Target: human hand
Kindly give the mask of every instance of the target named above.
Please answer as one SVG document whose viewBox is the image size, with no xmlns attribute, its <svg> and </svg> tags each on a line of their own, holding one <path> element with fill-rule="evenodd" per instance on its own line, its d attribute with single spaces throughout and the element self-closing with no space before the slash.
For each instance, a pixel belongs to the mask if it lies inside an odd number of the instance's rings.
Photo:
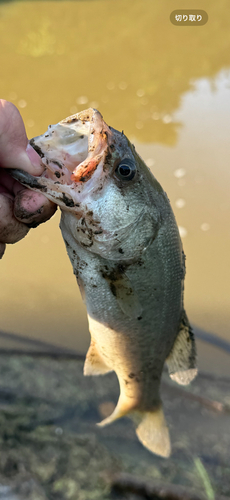
<svg viewBox="0 0 230 500">
<path fill-rule="evenodd" d="M 39 156 L 29 144 L 22 118 L 17 108 L 10 102 L 0 99 L 0 259 L 5 251 L 5 243 L 14 243 L 22 239 L 27 233 L 30 227 L 35 227 L 39 224 L 49 219 L 54 213 L 56 209 L 56 205 L 50 201 L 43 195 L 25 188 L 17 181 L 13 179 L 5 169 L 10 168 L 17 168 L 26 171 L 35 176 L 39 176 L 43 172 L 44 167 Z"/>
</svg>

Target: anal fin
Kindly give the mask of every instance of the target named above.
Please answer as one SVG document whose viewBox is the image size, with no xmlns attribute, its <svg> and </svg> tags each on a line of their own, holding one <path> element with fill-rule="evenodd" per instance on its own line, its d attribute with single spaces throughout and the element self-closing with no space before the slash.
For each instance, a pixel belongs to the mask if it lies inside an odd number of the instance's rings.
<svg viewBox="0 0 230 500">
<path fill-rule="evenodd" d="M 194 379 L 197 374 L 197 362 L 195 340 L 193 332 L 190 325 L 185 311 L 183 311 L 179 331 L 170 354 L 166 360 L 168 366 L 169 374 L 172 380 L 176 381 L 179 385 L 187 385 Z"/>
<path fill-rule="evenodd" d="M 85 376 L 94 375 L 99 375 L 104 374 L 110 371 L 112 371 L 110 367 L 106 364 L 103 358 L 99 352 L 95 342 L 92 338 L 90 346 L 87 353 L 84 366 L 84 374 Z"/>
</svg>

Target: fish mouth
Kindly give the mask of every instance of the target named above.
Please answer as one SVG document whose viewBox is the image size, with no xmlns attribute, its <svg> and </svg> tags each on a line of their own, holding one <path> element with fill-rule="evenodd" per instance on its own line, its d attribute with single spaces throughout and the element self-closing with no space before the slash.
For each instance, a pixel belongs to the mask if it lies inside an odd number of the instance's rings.
<svg viewBox="0 0 230 500">
<path fill-rule="evenodd" d="M 26 172 L 15 169 L 11 171 L 12 176 L 21 182 L 25 186 L 34 190 L 43 192 L 50 200 L 65 208 L 73 209 L 74 206 L 78 206 L 83 199 L 95 186 L 98 177 L 102 177 L 104 161 L 108 153 L 108 149 L 112 142 L 112 134 L 111 130 L 104 121 L 100 112 L 92 108 L 90 108 L 81 112 L 64 119 L 55 125 L 49 125 L 48 130 L 43 134 L 34 138 L 29 141 L 34 150 L 38 153 L 45 168 L 41 176 L 35 177 Z"/>
</svg>

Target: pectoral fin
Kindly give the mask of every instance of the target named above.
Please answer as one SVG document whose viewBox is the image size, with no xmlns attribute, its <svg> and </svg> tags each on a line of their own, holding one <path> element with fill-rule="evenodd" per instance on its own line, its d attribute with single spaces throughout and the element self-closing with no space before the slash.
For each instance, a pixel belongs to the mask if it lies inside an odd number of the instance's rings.
<svg viewBox="0 0 230 500">
<path fill-rule="evenodd" d="M 130 281 L 127 277 L 123 275 L 122 279 L 117 281 L 114 283 L 116 296 L 118 302 L 121 309 L 125 314 L 131 318 L 136 318 L 140 316 L 142 312 L 142 308 L 137 295 L 133 289 Z"/>
<path fill-rule="evenodd" d="M 107 366 L 104 360 L 98 350 L 96 346 L 96 344 L 94 340 L 92 338 L 90 346 L 87 353 L 84 366 L 84 375 L 86 376 L 93 375 L 97 375 L 104 374 L 110 371 L 112 371 L 110 367 Z"/>
<path fill-rule="evenodd" d="M 196 349 L 194 336 L 185 311 L 183 311 L 179 332 L 174 343 L 172 350 L 166 361 L 168 368 L 171 379 L 182 385 L 187 385 L 194 379 L 197 374 L 196 353 Z"/>
<path fill-rule="evenodd" d="M 130 279 L 124 273 L 117 276 L 116 279 L 111 279 L 109 274 L 108 276 L 104 275 L 105 279 L 108 281 L 110 288 L 118 303 L 121 309 L 128 317 L 133 318 L 137 318 L 141 315 L 142 311 L 142 307 L 139 301 L 138 296 L 132 286 Z"/>
</svg>

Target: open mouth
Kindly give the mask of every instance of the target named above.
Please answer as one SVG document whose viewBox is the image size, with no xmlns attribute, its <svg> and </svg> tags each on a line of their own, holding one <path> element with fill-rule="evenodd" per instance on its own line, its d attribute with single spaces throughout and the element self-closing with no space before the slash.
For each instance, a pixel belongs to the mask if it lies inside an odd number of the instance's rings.
<svg viewBox="0 0 230 500">
<path fill-rule="evenodd" d="M 101 115 L 97 110 L 90 108 L 89 109 L 76 114 L 65 119 L 55 125 L 50 125 L 45 133 L 30 140 L 31 145 L 39 155 L 45 168 L 43 174 L 39 177 L 35 177 L 23 171 L 16 170 L 12 171 L 12 176 L 29 188 L 45 193 L 47 197 L 57 204 L 72 207 L 81 201 L 81 194 L 85 196 L 92 188 L 95 184 L 96 178 L 102 176 L 104 159 L 108 144 L 108 139 L 111 134 L 109 127 L 105 123 Z"/>
<path fill-rule="evenodd" d="M 105 140 L 108 127 L 104 122 L 101 115 L 97 110 L 91 108 L 67 118 L 55 125 L 50 125 L 46 133 L 40 136 L 33 138 L 30 142 L 31 145 L 40 156 L 45 167 L 44 176 L 54 180 L 59 179 L 61 184 L 70 184 L 75 181 L 84 182 L 90 178 L 98 163 L 102 157 L 105 146 Z"/>
</svg>

